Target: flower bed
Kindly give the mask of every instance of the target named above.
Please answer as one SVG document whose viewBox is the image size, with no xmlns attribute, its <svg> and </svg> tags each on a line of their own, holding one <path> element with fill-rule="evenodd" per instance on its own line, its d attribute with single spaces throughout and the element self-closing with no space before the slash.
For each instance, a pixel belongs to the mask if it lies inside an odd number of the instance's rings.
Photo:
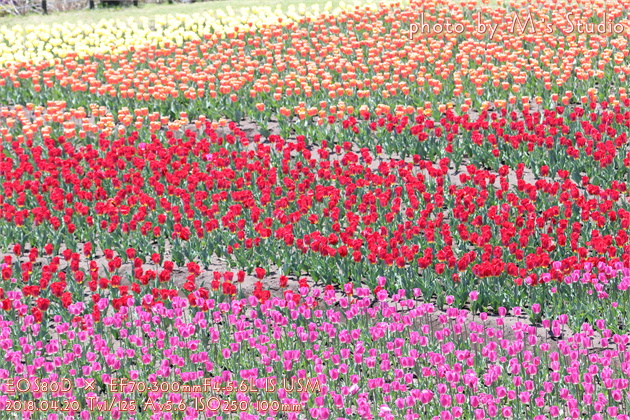
<svg viewBox="0 0 630 420">
<path fill-rule="evenodd" d="M 137 28 L 133 39 L 108 52 L 89 47 L 69 56 L 67 46 L 86 42 L 86 34 L 50 41 L 35 61 L 2 60 L 0 123 L 0 267 L 1 385 L 0 408 L 16 418 L 90 418 L 393 419 L 628 419 L 628 336 L 630 269 L 628 188 L 630 160 L 627 135 L 630 101 L 622 85 L 627 69 L 626 37 L 619 35 L 572 34 L 518 35 L 501 23 L 493 40 L 468 34 L 404 37 L 403 32 L 419 18 L 473 22 L 474 12 L 503 22 L 513 9 L 434 3 L 357 8 L 234 30 L 198 26 L 167 45 Z M 584 19 L 600 12 L 591 3 L 548 5 L 528 10 L 558 26 L 569 11 Z M 611 5 L 610 17 L 626 23 L 626 9 Z M 26 38 L 33 46 L 47 31 Z M 9 44 L 15 57 L 22 39 Z"/>
</svg>

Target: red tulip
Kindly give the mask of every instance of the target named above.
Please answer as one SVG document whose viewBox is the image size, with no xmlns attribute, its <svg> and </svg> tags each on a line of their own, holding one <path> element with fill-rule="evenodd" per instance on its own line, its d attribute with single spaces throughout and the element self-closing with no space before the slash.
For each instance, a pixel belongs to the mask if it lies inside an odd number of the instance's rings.
<svg viewBox="0 0 630 420">
<path fill-rule="evenodd" d="M 34 307 L 32 308 L 31 309 L 31 313 L 35 319 L 36 324 L 37 323 L 41 323 L 43 319 L 43 314 L 41 310 L 35 307 Z"/>
<path fill-rule="evenodd" d="M 50 304 L 50 300 L 45 298 L 38 298 L 36 302 L 37 306 L 40 310 L 44 312 L 49 308 Z"/>
<path fill-rule="evenodd" d="M 243 283 L 245 279 L 246 273 L 244 271 L 240 270 L 237 273 L 237 280 L 239 283 Z"/>
</svg>

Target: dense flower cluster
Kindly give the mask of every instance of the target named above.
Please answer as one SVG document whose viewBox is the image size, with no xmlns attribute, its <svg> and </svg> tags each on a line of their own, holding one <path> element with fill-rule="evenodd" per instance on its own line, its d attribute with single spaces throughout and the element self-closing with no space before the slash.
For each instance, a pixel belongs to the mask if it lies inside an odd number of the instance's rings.
<svg viewBox="0 0 630 420">
<path fill-rule="evenodd" d="M 472 107 L 519 104 L 523 101 L 548 106 L 554 98 L 566 104 L 597 94 L 600 101 L 608 99 L 609 94 L 625 93 L 625 82 L 628 72 L 628 38 L 624 34 L 570 33 L 560 30 L 566 25 L 565 16 L 570 12 L 574 21 L 587 21 L 603 13 L 596 4 L 589 1 L 515 5 L 515 7 L 477 8 L 465 1 L 450 5 L 446 0 L 414 2 L 404 8 L 395 3 L 382 7 L 358 7 L 336 13 L 297 17 L 293 19 L 272 18 L 284 22 L 256 27 L 256 19 L 242 19 L 253 26 L 234 20 L 229 32 L 211 28 L 206 20 L 181 17 L 172 20 L 177 29 L 172 31 L 166 22 L 156 22 L 157 30 L 121 28 L 130 33 L 128 38 L 110 29 L 109 38 L 115 37 L 124 51 L 105 40 L 91 39 L 76 28 L 67 38 L 78 44 L 87 43 L 94 53 L 87 56 L 81 48 L 74 53 L 63 49 L 59 59 L 31 63 L 27 60 L 8 63 L 0 72 L 1 99 L 5 101 L 42 104 L 48 100 L 67 100 L 71 107 L 86 106 L 93 101 L 117 111 L 123 107 L 141 108 L 150 103 L 153 110 L 172 115 L 184 110 L 194 117 L 203 114 L 213 119 L 225 116 L 238 122 L 243 115 L 262 120 L 278 114 L 306 120 L 333 107 L 343 113 L 346 106 L 357 110 L 363 105 L 413 106 L 422 108 L 455 105 L 465 112 Z M 410 26 L 421 22 L 459 22 L 466 28 L 461 34 L 444 32 L 410 35 Z M 537 22 L 549 22 L 555 30 L 550 35 L 541 29 L 531 34 L 531 28 L 515 29 L 514 20 L 520 14 Z M 617 2 L 607 5 L 605 17 L 628 27 L 628 4 Z M 493 36 L 478 30 L 478 22 L 499 22 Z M 27 35 L 48 37 L 48 31 L 34 31 Z M 14 52 L 21 51 L 20 43 L 8 48 Z M 172 42 L 159 42 L 170 37 L 174 33 Z"/>
<path fill-rule="evenodd" d="M 81 57 L 112 53 L 123 53 L 133 51 L 134 47 L 150 44 L 161 47 L 191 41 L 204 39 L 205 35 L 215 33 L 219 36 L 243 28 L 251 28 L 258 29 L 281 23 L 288 24 L 306 18 L 314 18 L 321 14 L 319 4 L 315 4 L 310 7 L 301 4 L 297 6 L 290 4 L 285 12 L 279 5 L 274 9 L 267 7 L 239 8 L 235 10 L 229 5 L 223 10 L 210 10 L 206 12 L 189 15 L 158 15 L 153 18 L 102 20 L 96 24 L 87 24 L 67 22 L 62 25 L 15 25 L 11 27 L 0 26 L 0 65 L 31 61 L 37 63 L 50 62 L 76 54 Z M 330 2 L 322 8 L 325 12 L 340 13 L 340 7 L 333 10 Z"/>
<path fill-rule="evenodd" d="M 518 11 L 559 28 L 568 12 L 578 21 L 603 16 L 599 4 L 588 2 L 488 7 L 439 0 L 352 8 L 324 14 L 302 8 L 261 21 L 261 11 L 164 19 L 152 23 L 37 29 L 0 30 L 0 291 L 0 409 L 31 419 L 194 419 L 198 418 L 287 419 L 606 419 L 629 420 L 630 210 L 628 206 L 630 101 L 624 83 L 628 68 L 627 35 L 514 32 L 507 21 Z M 408 33 L 418 21 L 462 23 L 463 33 Z M 627 26 L 627 4 L 607 4 L 606 17 Z M 475 31 L 476 23 L 491 20 L 498 25 L 491 38 Z M 116 385 L 121 378 L 144 383 L 150 390 Z M 211 402 L 210 391 L 230 401 L 224 409 Z M 189 388 L 213 377 L 212 390 Z M 70 389 L 51 389 L 69 380 Z"/>
<path fill-rule="evenodd" d="M 187 300 L 176 296 L 158 302 L 154 295 L 129 295 L 121 309 L 110 315 L 96 316 L 80 302 L 68 306 L 67 311 L 76 315 L 71 321 L 58 314 L 54 329 L 48 333 L 33 314 L 15 318 L 6 313 L 0 323 L 4 335 L 2 379 L 30 378 L 32 389 L 44 389 L 43 383 L 71 377 L 70 385 L 58 392 L 29 391 L 21 397 L 48 401 L 69 400 L 69 407 L 83 407 L 65 410 L 70 418 L 95 418 L 95 412 L 87 409 L 114 399 L 117 403 L 109 415 L 116 420 L 149 411 L 152 415 L 194 418 L 233 416 L 243 419 L 263 418 L 264 413 L 252 413 L 250 402 L 254 399 L 276 399 L 292 409 L 287 418 L 437 419 L 470 418 L 555 418 L 559 416 L 627 419 L 628 405 L 628 334 L 613 334 L 604 320 L 582 325 L 578 333 L 550 344 L 546 338 L 566 334 L 567 315 L 542 320 L 543 330 L 519 321 L 506 326 L 507 309 L 500 307 L 499 316 L 489 319 L 486 313 L 472 319 L 467 311 L 448 306 L 445 313 L 438 312 L 434 305 L 418 302 L 419 289 L 412 294 L 401 290 L 389 297 L 384 290 L 374 293 L 370 289 L 347 287 L 352 292 L 339 297 L 333 289 L 304 288 L 261 303 L 253 297 L 228 301 L 215 300 L 213 292 L 197 290 Z M 200 409 L 203 396 L 212 390 L 244 403 L 238 413 Z M 15 310 L 28 305 L 29 296 L 13 290 L 6 297 Z M 3 410 L 13 406 L 15 393 L 4 383 L 0 406 Z M 178 392 L 185 386 L 203 386 L 207 377 L 221 383 L 205 391 Z M 224 384 L 244 381 L 261 392 L 257 395 Z M 148 391 L 135 386 L 135 380 L 162 384 Z M 106 297 L 98 299 L 98 308 L 103 311 L 110 303 Z M 16 329 L 27 334 L 18 339 L 14 336 Z M 132 382 L 117 388 L 120 378 Z M 46 378 L 37 388 L 33 378 Z M 124 401 L 136 408 L 121 410 Z M 522 315 L 521 308 L 513 308 L 512 315 Z M 96 387 L 88 386 L 96 378 Z"/>
<path fill-rule="evenodd" d="M 5 178 L 1 233 L 6 247 L 28 240 L 34 251 L 47 245 L 74 247 L 78 242 L 120 255 L 108 263 L 110 271 L 119 267 L 123 259 L 134 265 L 133 277 L 147 284 L 151 276 L 165 283 L 172 268 L 158 273 L 141 269 L 154 252 L 161 256 L 172 251 L 172 261 L 181 266 L 192 260 L 208 266 L 216 254 L 251 274 L 256 267 L 274 264 L 285 274 L 307 271 L 314 279 L 362 282 L 384 274 L 400 287 L 420 287 L 426 296 L 453 294 L 461 306 L 468 298 L 467 284 L 477 284 L 482 294 L 479 307 L 546 302 L 551 287 L 568 296 L 575 291 L 562 284 L 562 277 L 587 263 L 618 262 L 629 268 L 627 186 L 615 177 L 628 175 L 627 157 L 620 153 L 627 143 L 623 127 L 630 113 L 622 108 L 592 102 L 591 108 L 603 107 L 601 113 L 588 113 L 578 106 L 570 114 L 562 109 L 524 114 L 524 120 L 504 112 L 484 112 L 475 121 L 448 111 L 439 122 L 419 115 L 368 115 L 335 123 L 339 128 L 338 142 L 313 145 L 303 135 L 289 141 L 275 135 L 250 139 L 234 122 L 215 124 L 203 119 L 189 123 L 185 115 L 174 122 L 145 110 L 119 112 L 119 126 L 105 110 L 92 107 L 93 120 L 86 119 L 84 110 L 67 110 L 61 102 L 47 107 L 21 107 L 1 110 L 7 123 L 3 136 L 11 145 L 0 158 Z M 392 152 L 398 143 L 408 145 L 405 159 L 384 156 L 383 150 Z M 15 262 L 11 269 L 28 282 L 32 270 Z M 610 290 L 616 301 L 626 301 L 627 295 Z M 183 134 L 160 130 L 164 123 Z M 572 172 L 563 169 L 572 158 Z"/>
</svg>

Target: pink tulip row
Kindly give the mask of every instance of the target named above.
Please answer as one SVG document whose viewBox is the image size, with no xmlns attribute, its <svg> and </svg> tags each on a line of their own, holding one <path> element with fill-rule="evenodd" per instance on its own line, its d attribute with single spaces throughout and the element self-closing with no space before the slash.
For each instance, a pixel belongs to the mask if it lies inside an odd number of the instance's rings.
<svg viewBox="0 0 630 420">
<path fill-rule="evenodd" d="M 569 335 L 567 314 L 544 322 L 542 329 L 528 324 L 523 317 L 540 309 L 500 308 L 498 316 L 472 316 L 468 311 L 450 307 L 441 312 L 432 304 L 420 302 L 403 290 L 391 295 L 383 289 L 376 293 L 368 288 L 349 288 L 351 295 L 328 289 L 301 288 L 302 304 L 297 304 L 289 291 L 284 298 L 274 297 L 262 303 L 254 297 L 219 303 L 212 294 L 206 300 L 196 291 L 194 302 L 178 297 L 151 306 L 153 296 L 129 297 L 128 305 L 96 322 L 79 301 L 67 309 L 73 315 L 80 314 L 81 321 L 65 322 L 66 314 L 60 313 L 48 320 L 49 332 L 30 315 L 0 321 L 2 358 L 0 376 L 3 380 L 0 411 L 15 407 L 16 398 L 28 400 L 67 400 L 76 409 L 56 418 L 100 418 L 97 409 L 112 400 L 118 401 L 109 414 L 113 418 L 179 418 L 228 417 L 260 419 L 277 416 L 278 412 L 254 412 L 254 405 L 277 400 L 276 407 L 300 405 L 300 410 L 285 411 L 287 418 L 436 419 L 533 418 L 537 420 L 557 418 L 628 419 L 630 360 L 629 335 L 612 334 L 604 320 L 584 324 L 579 332 Z M 183 385 L 203 384 L 204 378 L 218 378 L 224 391 L 217 398 L 238 403 L 243 410 L 230 411 L 199 409 L 212 396 L 205 392 L 180 392 Z M 52 383 L 67 379 L 72 384 L 63 392 L 40 392 L 45 378 Z M 30 378 L 32 388 L 26 393 L 8 393 L 9 379 L 14 384 L 21 378 Z M 256 394 L 225 388 L 232 380 L 236 385 L 246 381 L 260 391 Z M 18 290 L 5 293 L 15 308 L 27 300 Z M 140 382 L 172 385 L 146 389 L 136 386 Z M 54 418 L 55 413 L 33 412 L 30 418 Z M 122 378 L 130 382 L 114 392 L 112 386 Z M 106 310 L 110 301 L 103 297 L 98 304 Z M 298 392 L 294 380 L 309 384 Z M 121 409 L 125 402 L 137 410 L 128 412 Z M 386 286 L 384 277 L 378 283 Z M 281 384 L 270 388 L 269 383 Z"/>
</svg>

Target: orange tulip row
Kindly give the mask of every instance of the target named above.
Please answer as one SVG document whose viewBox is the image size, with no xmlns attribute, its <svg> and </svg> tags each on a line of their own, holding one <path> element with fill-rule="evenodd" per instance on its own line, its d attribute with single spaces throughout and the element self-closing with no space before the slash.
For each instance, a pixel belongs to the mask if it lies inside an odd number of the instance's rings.
<svg viewBox="0 0 630 420">
<path fill-rule="evenodd" d="M 512 6 L 522 6 L 519 20 L 547 21 L 557 29 L 550 33 L 514 27 L 515 12 L 505 7 L 474 9 L 469 1 L 455 6 L 438 1 L 412 3 L 408 8 L 382 7 L 377 10 L 359 8 L 336 15 L 326 15 L 283 26 L 279 24 L 265 29 L 239 28 L 238 32 L 207 35 L 204 39 L 162 48 L 152 45 L 136 47 L 126 54 L 97 54 L 90 58 L 71 55 L 52 64 L 14 64 L 0 70 L 0 85 L 4 86 L 8 98 L 20 90 L 33 102 L 38 98 L 57 99 L 71 91 L 75 106 L 79 99 L 140 107 L 145 103 L 185 100 L 218 106 L 223 97 L 229 103 L 254 100 L 274 109 L 293 108 L 298 100 L 307 102 L 295 115 L 315 115 L 314 105 L 322 100 L 350 102 L 354 106 L 368 102 L 408 105 L 419 100 L 442 104 L 454 100 L 461 106 L 467 97 L 477 101 L 500 99 L 507 101 L 511 97 L 540 95 L 544 92 L 558 93 L 567 88 L 582 95 L 598 81 L 602 90 L 614 83 L 624 83 L 629 73 L 627 35 L 563 33 L 567 14 L 580 22 L 603 17 L 601 5 L 584 1 L 539 7 L 519 3 Z M 432 23 L 457 22 L 465 29 L 462 33 L 409 34 L 408 28 L 421 20 Z M 621 4 L 606 8 L 607 19 L 629 26 L 627 13 Z M 478 33 L 480 23 L 497 26 L 491 35 Z"/>
</svg>

